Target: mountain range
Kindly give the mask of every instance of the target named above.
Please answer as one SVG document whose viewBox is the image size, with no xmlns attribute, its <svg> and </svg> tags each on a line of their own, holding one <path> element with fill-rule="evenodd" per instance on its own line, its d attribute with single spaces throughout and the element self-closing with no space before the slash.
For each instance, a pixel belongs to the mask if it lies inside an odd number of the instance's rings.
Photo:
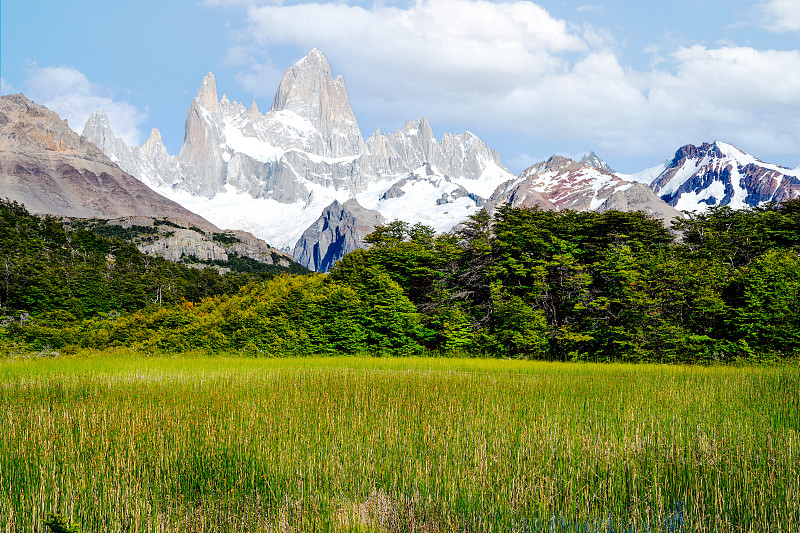
<svg viewBox="0 0 800 533">
<path fill-rule="evenodd" d="M 160 194 L 218 226 L 247 231 L 290 254 L 309 269 L 325 271 L 346 252 L 364 245 L 363 238 L 377 224 L 394 219 L 429 225 L 439 232 L 449 231 L 482 208 L 491 210 L 504 203 L 549 209 L 606 210 L 642 210 L 668 223 L 684 211 L 701 211 L 720 204 L 740 209 L 800 196 L 800 170 L 765 163 L 721 141 L 681 147 L 661 165 L 633 174 L 618 173 L 592 152 L 577 161 L 557 155 L 531 166 L 516 177 L 503 165 L 498 154 L 471 132 L 445 134 L 437 140 L 426 117 L 413 120 L 392 134 L 378 130 L 364 140 L 351 106 L 342 76 L 334 77 L 324 53 L 315 49 L 284 72 L 269 111 L 262 113 L 254 101 L 249 107 L 218 95 L 216 81 L 211 72 L 205 77 L 187 113 L 183 146 L 177 155 L 170 155 L 155 128 L 144 145 L 132 148 L 114 134 L 105 113 L 97 111 L 85 123 L 82 142 L 94 143 L 114 164 Z"/>
<path fill-rule="evenodd" d="M 112 133 L 107 117 L 100 111 L 90 117 L 83 130 L 84 136 L 99 146 L 114 161 L 154 189 L 220 225 L 247 230 L 286 251 L 292 251 L 306 228 L 316 222 L 325 208 L 354 198 L 364 208 L 376 210 L 388 219 L 399 217 L 433 226 L 438 231 L 447 231 L 476 211 L 499 184 L 515 177 L 501 163 L 498 154 L 471 133 L 447 134 L 437 141 L 426 118 L 415 119 L 393 134 L 377 131 L 364 141 L 348 99 L 343 79 L 332 75 L 327 60 L 320 50 L 314 50 L 288 69 L 281 80 L 270 110 L 262 115 L 255 103 L 248 107 L 218 95 L 215 78 L 210 72 L 204 79 L 186 117 L 184 144 L 177 156 L 169 156 L 156 130 L 142 147 L 128 147 Z"/>
</svg>

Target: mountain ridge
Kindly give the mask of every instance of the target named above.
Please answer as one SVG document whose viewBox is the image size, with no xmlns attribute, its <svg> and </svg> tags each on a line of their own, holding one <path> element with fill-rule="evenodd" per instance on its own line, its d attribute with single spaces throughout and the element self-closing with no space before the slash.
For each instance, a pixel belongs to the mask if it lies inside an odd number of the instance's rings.
<svg viewBox="0 0 800 533">
<path fill-rule="evenodd" d="M 668 226 L 673 219 L 681 217 L 681 213 L 661 200 L 648 186 L 625 179 L 618 174 L 604 168 L 609 166 L 595 156 L 582 163 L 563 156 L 555 155 L 546 160 L 532 165 L 516 178 L 497 188 L 490 198 L 488 205 L 490 210 L 505 203 L 515 206 L 538 207 L 545 210 L 605 211 L 611 209 L 626 211 L 642 211 L 665 222 Z"/>
</svg>

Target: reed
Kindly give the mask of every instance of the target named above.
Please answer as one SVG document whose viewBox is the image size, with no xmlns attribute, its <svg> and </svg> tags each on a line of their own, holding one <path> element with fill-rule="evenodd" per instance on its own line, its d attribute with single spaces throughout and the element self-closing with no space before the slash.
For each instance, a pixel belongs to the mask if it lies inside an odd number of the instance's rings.
<svg viewBox="0 0 800 533">
<path fill-rule="evenodd" d="M 736 368 L 573 364 L 486 360 L 330 358 L 265 360 L 261 359 L 104 357 L 96 359 L 0 360 L 0 532 L 40 532 L 54 512 L 89 532 L 482 531 L 553 532 L 799 531 L 800 525 L 800 370 L 796 367 Z"/>
</svg>

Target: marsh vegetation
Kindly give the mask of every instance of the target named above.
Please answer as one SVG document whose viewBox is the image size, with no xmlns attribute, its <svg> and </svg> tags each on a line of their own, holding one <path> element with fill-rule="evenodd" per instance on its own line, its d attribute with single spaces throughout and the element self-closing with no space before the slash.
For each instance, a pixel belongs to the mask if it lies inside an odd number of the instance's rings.
<svg viewBox="0 0 800 533">
<path fill-rule="evenodd" d="M 59 513 L 88 532 L 395 531 L 797 531 L 800 525 L 800 370 L 796 367 L 747 368 L 577 364 L 495 360 L 328 358 L 292 359 L 146 358 L 128 355 L 102 358 L 0 361 L 0 531 L 44 531 L 49 513 Z"/>
</svg>

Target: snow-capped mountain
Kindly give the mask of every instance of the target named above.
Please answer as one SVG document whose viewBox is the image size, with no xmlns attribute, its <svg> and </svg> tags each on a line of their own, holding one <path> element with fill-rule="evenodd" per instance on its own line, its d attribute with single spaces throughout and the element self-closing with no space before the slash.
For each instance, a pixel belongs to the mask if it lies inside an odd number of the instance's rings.
<svg viewBox="0 0 800 533">
<path fill-rule="evenodd" d="M 632 183 L 624 180 L 611 172 L 559 156 L 554 156 L 546 161 L 533 165 L 521 173 L 518 180 L 530 180 L 533 189 L 540 192 L 559 209 L 588 210 L 596 210 L 607 197 L 614 193 L 631 187 Z"/>
<path fill-rule="evenodd" d="M 640 210 L 658 218 L 668 221 L 681 215 L 678 211 L 668 205 L 647 187 L 622 178 L 618 175 L 602 168 L 560 156 L 554 155 L 550 159 L 536 164 L 523 171 L 519 177 L 500 186 L 489 199 L 488 205 L 491 209 L 508 202 L 512 205 L 529 207 L 538 206 L 543 209 L 562 209 L 602 211 L 613 209 L 628 211 Z M 588 163 L 603 162 L 596 157 Z"/>
<path fill-rule="evenodd" d="M 475 212 L 484 205 L 485 199 L 481 196 L 471 192 L 429 163 L 411 172 L 377 195 L 374 190 L 355 196 L 359 203 L 365 207 L 379 212 L 388 220 L 398 219 L 416 223 L 420 222 L 431 227 L 438 232 L 446 232 Z"/>
<path fill-rule="evenodd" d="M 770 202 L 776 202 L 800 196 L 800 168 L 791 169 L 763 162 L 729 144 L 716 141 L 698 146 L 686 145 L 677 150 L 673 158 L 660 165 L 632 175 L 618 175 L 624 179 L 646 183 L 665 201 L 679 210 L 702 211 L 713 205 L 724 205 L 733 208 L 753 207 Z"/>
<path fill-rule="evenodd" d="M 291 249 L 303 233 L 333 201 L 340 203 L 355 197 L 363 207 L 377 210 L 388 219 L 399 218 L 411 223 L 424 222 L 444 232 L 477 210 L 498 185 L 514 177 L 502 164 L 497 153 L 471 133 L 446 134 L 438 142 L 426 118 L 408 122 L 403 128 L 391 134 L 378 131 L 364 141 L 348 99 L 342 76 L 333 79 L 326 57 L 316 49 L 285 71 L 268 114 L 262 114 L 254 102 L 249 108 L 224 96 L 219 100 L 214 74 L 206 75 L 186 117 L 184 143 L 177 157 L 167 155 L 158 135 L 140 147 L 129 147 L 114 135 L 102 113 L 91 116 L 83 132 L 124 169 L 163 194 L 220 225 L 246 230 L 287 251 Z"/>
</svg>

